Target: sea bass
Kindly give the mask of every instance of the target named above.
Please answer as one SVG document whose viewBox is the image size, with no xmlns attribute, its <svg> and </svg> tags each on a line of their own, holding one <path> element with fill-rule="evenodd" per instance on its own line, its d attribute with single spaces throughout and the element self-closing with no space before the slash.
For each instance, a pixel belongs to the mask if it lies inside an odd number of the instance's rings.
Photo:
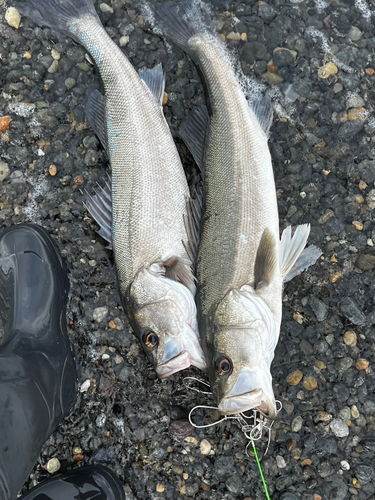
<svg viewBox="0 0 375 500">
<path fill-rule="evenodd" d="M 160 65 L 152 70 L 142 70 L 139 75 L 125 56 L 107 34 L 98 17 L 91 0 L 31 0 L 17 5 L 20 11 L 38 24 L 65 32 L 84 46 L 98 67 L 105 91 L 105 97 L 97 91 L 91 95 L 87 108 L 89 120 L 108 151 L 112 170 L 111 179 L 111 195 L 103 193 L 91 200 L 91 208 L 102 227 L 100 233 L 112 242 L 121 299 L 135 334 L 139 339 L 159 376 L 163 378 L 191 365 L 205 370 L 205 362 L 198 333 L 194 298 L 195 283 L 190 256 L 196 245 L 189 220 L 194 218 L 186 177 L 170 131 L 162 111 L 162 101 L 164 93 L 164 76 Z"/>
<path fill-rule="evenodd" d="M 309 247 L 308 252 L 303 254 L 303 262 L 297 260 L 305 246 L 310 229 L 309 225 L 298 226 L 292 239 L 290 227 L 285 230 L 280 241 L 279 220 L 274 178 L 267 137 L 272 120 L 272 106 L 270 100 L 262 99 L 249 106 L 221 42 L 208 32 L 201 13 L 192 12 L 192 4 L 167 2 L 155 5 L 156 18 L 167 35 L 195 61 L 204 77 L 209 99 L 210 109 L 200 108 L 181 129 L 181 134 L 203 172 L 205 187 L 204 213 L 197 265 L 198 290 L 197 295 L 199 327 L 207 360 L 211 389 L 223 415 L 257 409 L 268 418 L 276 417 L 276 406 L 270 367 L 279 336 L 282 313 L 282 297 L 283 281 L 292 277 L 314 262 L 322 252 L 315 247 Z"/>
</svg>

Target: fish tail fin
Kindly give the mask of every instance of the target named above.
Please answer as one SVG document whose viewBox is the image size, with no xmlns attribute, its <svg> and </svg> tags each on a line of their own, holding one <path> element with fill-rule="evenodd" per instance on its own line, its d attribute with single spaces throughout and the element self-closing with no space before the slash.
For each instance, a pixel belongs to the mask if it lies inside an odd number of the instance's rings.
<svg viewBox="0 0 375 500">
<path fill-rule="evenodd" d="M 209 20 L 200 9 L 192 5 L 192 2 L 179 2 L 170 1 L 162 3 L 158 3 L 154 5 L 155 20 L 160 24 L 164 34 L 189 55 L 192 56 L 189 41 L 195 35 L 208 31 Z"/>
<path fill-rule="evenodd" d="M 20 13 L 30 19 L 36 24 L 58 30 L 62 32 L 66 32 L 72 35 L 72 22 L 86 16 L 99 20 L 95 9 L 92 0 L 30 0 L 26 3 L 17 2 L 16 6 Z"/>
</svg>

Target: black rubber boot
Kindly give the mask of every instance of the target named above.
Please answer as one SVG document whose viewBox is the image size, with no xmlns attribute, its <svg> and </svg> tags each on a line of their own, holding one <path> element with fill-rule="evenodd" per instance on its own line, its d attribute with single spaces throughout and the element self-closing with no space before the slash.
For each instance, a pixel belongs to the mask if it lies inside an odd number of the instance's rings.
<svg viewBox="0 0 375 500">
<path fill-rule="evenodd" d="M 44 443 L 67 413 L 75 399 L 77 390 L 75 365 L 66 330 L 66 309 L 69 285 L 66 266 L 63 262 L 57 246 L 47 232 L 41 227 L 29 224 L 22 224 L 13 227 L 0 235 L 0 313 L 4 327 L 0 340 L 0 500 L 14 500 L 36 462 Z"/>
<path fill-rule="evenodd" d="M 119 480 L 109 469 L 99 466 L 91 466 L 77 469 L 71 472 L 56 475 L 37 486 L 25 495 L 21 496 L 19 500 L 103 500 L 125 500 L 125 495 L 124 490 Z"/>
</svg>

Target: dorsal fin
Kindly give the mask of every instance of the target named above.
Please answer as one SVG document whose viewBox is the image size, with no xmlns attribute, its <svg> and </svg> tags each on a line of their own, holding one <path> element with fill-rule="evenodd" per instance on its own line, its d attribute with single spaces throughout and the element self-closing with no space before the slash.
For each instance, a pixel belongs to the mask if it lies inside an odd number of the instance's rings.
<svg viewBox="0 0 375 500">
<path fill-rule="evenodd" d="M 99 139 L 105 149 L 108 150 L 108 145 L 107 130 L 106 121 L 105 100 L 104 96 L 101 94 L 99 90 L 95 90 L 88 97 L 85 109 L 86 114 L 89 125 L 90 125 Z"/>
<path fill-rule="evenodd" d="M 145 83 L 155 98 L 158 103 L 162 106 L 163 102 L 164 93 L 165 85 L 165 75 L 162 68 L 162 64 L 160 63 L 151 69 L 143 68 L 138 71 L 138 73 L 143 82 Z"/>
<path fill-rule="evenodd" d="M 250 108 L 255 115 L 259 123 L 268 138 L 270 129 L 273 119 L 273 108 L 272 103 L 270 99 L 266 97 L 261 98 L 256 100 L 249 103 Z"/>
<path fill-rule="evenodd" d="M 268 286 L 271 282 L 272 279 L 275 274 L 278 261 L 278 247 L 274 236 L 270 230 L 267 227 L 264 231 L 257 251 L 254 268 L 254 289 L 256 290 L 261 287 Z"/>
<path fill-rule="evenodd" d="M 180 129 L 179 134 L 192 154 L 195 161 L 202 172 L 204 172 L 204 159 L 210 121 L 208 110 L 206 106 L 202 105 L 194 111 L 191 115 L 183 124 Z"/>
</svg>

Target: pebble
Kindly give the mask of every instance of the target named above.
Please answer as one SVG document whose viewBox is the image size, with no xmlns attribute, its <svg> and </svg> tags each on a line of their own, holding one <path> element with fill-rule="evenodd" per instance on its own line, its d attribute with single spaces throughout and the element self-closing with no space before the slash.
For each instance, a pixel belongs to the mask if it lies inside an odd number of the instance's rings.
<svg viewBox="0 0 375 500">
<path fill-rule="evenodd" d="M 209 455 L 211 451 L 211 446 L 210 442 L 205 439 L 204 438 L 201 442 L 200 447 L 201 453 L 204 455 Z"/>
<path fill-rule="evenodd" d="M 91 380 L 90 379 L 86 379 L 81 385 L 80 387 L 80 391 L 81 393 L 88 392 L 86 391 L 90 388 L 91 382 Z"/>
<path fill-rule="evenodd" d="M 57 72 L 59 64 L 59 61 L 55 59 L 50 66 L 47 71 L 49 72 L 47 73 L 53 74 Z"/>
<path fill-rule="evenodd" d="M 0 182 L 4 181 L 8 176 L 10 172 L 10 170 L 8 164 L 4 162 L 0 161 Z"/>
<path fill-rule="evenodd" d="M 312 309 L 313 310 L 316 317 L 319 322 L 323 322 L 327 316 L 328 314 L 329 308 L 324 302 L 317 298 L 313 296 L 312 295 L 309 299 L 309 304 Z"/>
<path fill-rule="evenodd" d="M 337 93 L 343 90 L 343 85 L 339 82 L 335 84 L 333 88 L 334 93 Z"/>
<path fill-rule="evenodd" d="M 352 418 L 356 419 L 359 418 L 360 414 L 358 409 L 356 405 L 353 405 L 351 408 L 351 414 Z"/>
<path fill-rule="evenodd" d="M 348 119 L 349 121 L 360 120 L 364 121 L 366 119 L 367 115 L 367 114 L 366 110 L 362 107 L 355 107 L 357 108 L 353 108 L 349 109 L 348 114 Z"/>
<path fill-rule="evenodd" d="M 375 189 L 372 189 L 368 194 L 366 200 L 367 205 L 371 210 L 375 209 Z"/>
<path fill-rule="evenodd" d="M 76 84 L 76 80 L 74 78 L 70 78 L 70 77 L 65 80 L 65 85 L 68 90 L 69 90 L 75 86 Z"/>
<path fill-rule="evenodd" d="M 328 63 L 320 68 L 319 67 L 318 73 L 318 77 L 322 79 L 326 79 L 330 77 L 332 75 L 334 75 L 338 73 L 338 69 L 336 65 L 334 63 L 330 62 Z"/>
<path fill-rule="evenodd" d="M 330 426 L 331 431 L 333 432 L 336 437 L 340 438 L 345 437 L 349 435 L 349 428 L 346 423 L 343 420 L 336 418 L 331 421 Z"/>
<path fill-rule="evenodd" d="M 50 165 L 49 170 L 48 168 L 49 173 L 52 177 L 56 176 L 57 172 L 57 167 L 54 165 Z"/>
<path fill-rule="evenodd" d="M 358 268 L 364 271 L 370 271 L 374 269 L 375 267 L 375 255 L 371 254 L 361 254 L 358 258 L 357 263 L 358 264 L 356 264 Z"/>
<path fill-rule="evenodd" d="M 298 415 L 300 416 L 295 417 L 292 422 L 291 427 L 293 432 L 298 432 L 301 430 L 303 422 L 303 420 L 302 416 Z"/>
<path fill-rule="evenodd" d="M 366 322 L 366 317 L 351 297 L 346 297 L 340 302 L 339 307 L 341 312 L 349 321 L 355 325 L 360 326 L 365 326 Z"/>
<path fill-rule="evenodd" d="M 156 489 L 157 492 L 159 493 L 163 493 L 165 491 L 165 487 L 161 484 L 157 484 Z"/>
<path fill-rule="evenodd" d="M 358 370 L 364 370 L 368 368 L 369 364 L 369 363 L 366 359 L 362 358 L 360 358 L 356 363 L 355 365 Z"/>
<path fill-rule="evenodd" d="M 109 312 L 107 307 L 98 307 L 94 309 L 93 314 L 93 319 L 99 323 L 103 321 L 108 316 Z"/>
<path fill-rule="evenodd" d="M 349 346 L 355 346 L 357 343 L 357 336 L 355 332 L 351 331 L 346 331 L 343 337 L 343 339 L 345 344 Z"/>
<path fill-rule="evenodd" d="M 283 82 L 283 78 L 276 74 L 268 71 L 266 73 L 262 75 L 262 78 L 270 85 L 277 85 Z"/>
<path fill-rule="evenodd" d="M 61 56 L 61 54 L 54 49 L 52 49 L 51 52 L 51 56 L 52 56 L 54 60 L 60 60 Z"/>
<path fill-rule="evenodd" d="M 286 463 L 284 457 L 277 455 L 276 458 L 277 467 L 281 469 L 284 468 L 286 468 Z"/>
<path fill-rule="evenodd" d="M 229 40 L 236 41 L 240 41 L 241 39 L 241 34 L 236 32 L 231 32 L 225 36 Z"/>
<path fill-rule="evenodd" d="M 353 26 L 350 30 L 348 35 L 351 40 L 354 41 L 359 41 L 363 34 L 357 27 Z"/>
<path fill-rule="evenodd" d="M 57 472 L 60 469 L 61 465 L 60 461 L 56 458 L 52 458 L 47 462 L 46 467 L 47 471 L 51 474 L 53 474 Z"/>
<path fill-rule="evenodd" d="M 122 36 L 119 40 L 119 45 L 122 47 L 126 46 L 129 42 L 130 38 L 128 35 L 126 35 Z"/>
<path fill-rule="evenodd" d="M 375 473 L 373 467 L 372 466 L 363 464 L 359 465 L 355 468 L 355 474 L 357 478 L 361 485 L 363 485 L 369 483 L 373 478 Z"/>
<path fill-rule="evenodd" d="M 82 454 L 82 449 L 80 447 L 76 446 L 77 447 L 73 447 L 73 455 Z"/>
<path fill-rule="evenodd" d="M 294 371 L 288 375 L 286 380 L 289 385 L 294 386 L 298 385 L 301 381 L 303 377 L 303 373 L 299 370 L 295 370 L 297 371 Z"/>
<path fill-rule="evenodd" d="M 346 471 L 350 470 L 350 465 L 346 460 L 342 460 L 340 463 L 340 465 L 342 469 L 342 470 Z"/>
<path fill-rule="evenodd" d="M 305 377 L 303 381 L 303 385 L 305 389 L 311 391 L 316 389 L 318 384 L 317 385 L 317 380 L 312 376 L 307 376 L 309 377 Z"/>
<path fill-rule="evenodd" d="M 364 226 L 363 227 L 363 223 L 359 221 L 353 221 L 352 224 L 358 231 L 362 231 Z"/>
<path fill-rule="evenodd" d="M 5 117 L 0 118 L 0 133 L 4 133 L 5 131 L 9 129 L 11 122 L 10 118 L 7 116 L 3 116 Z"/>
<path fill-rule="evenodd" d="M 113 14 L 113 8 L 109 5 L 105 3 L 101 3 L 99 7 L 102 13 L 108 13 Z"/>
<path fill-rule="evenodd" d="M 273 61 L 275 65 L 275 66 L 280 67 L 288 66 L 289 65 L 294 61 L 296 57 L 296 53 L 291 51 L 287 48 L 277 47 L 273 52 Z"/>
<path fill-rule="evenodd" d="M 194 437 L 190 436 L 187 436 L 184 440 L 190 444 L 192 444 L 197 445 L 198 443 L 198 439 Z"/>
<path fill-rule="evenodd" d="M 21 17 L 21 16 L 17 9 L 13 7 L 9 7 L 6 11 L 5 16 L 5 20 L 7 21 L 8 25 L 17 29 L 20 27 Z"/>
</svg>

